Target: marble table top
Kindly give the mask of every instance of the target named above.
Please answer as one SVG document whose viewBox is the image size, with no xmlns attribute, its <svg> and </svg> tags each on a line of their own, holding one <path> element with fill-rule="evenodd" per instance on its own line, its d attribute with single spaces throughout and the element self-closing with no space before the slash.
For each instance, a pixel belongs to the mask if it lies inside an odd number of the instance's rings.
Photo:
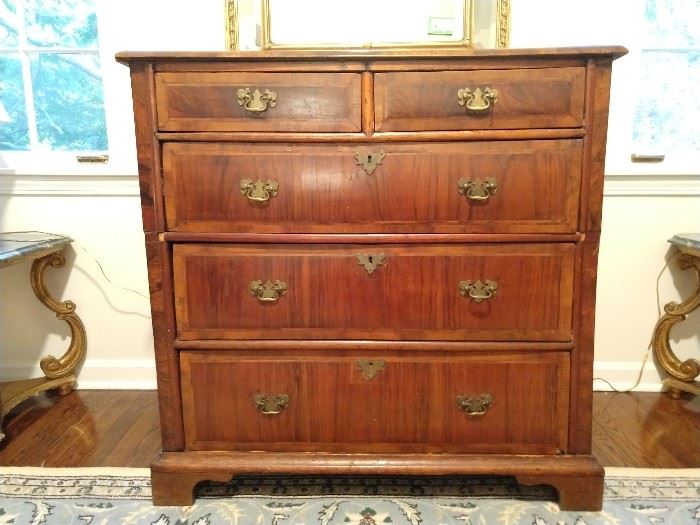
<svg viewBox="0 0 700 525">
<path fill-rule="evenodd" d="M 72 242 L 71 238 L 66 236 L 42 232 L 30 231 L 24 232 L 0 232 L 0 268 L 29 260 L 36 259 L 61 250 Z"/>
<path fill-rule="evenodd" d="M 700 257 L 700 233 L 683 233 L 674 235 L 668 242 L 687 252 L 696 254 Z"/>
</svg>

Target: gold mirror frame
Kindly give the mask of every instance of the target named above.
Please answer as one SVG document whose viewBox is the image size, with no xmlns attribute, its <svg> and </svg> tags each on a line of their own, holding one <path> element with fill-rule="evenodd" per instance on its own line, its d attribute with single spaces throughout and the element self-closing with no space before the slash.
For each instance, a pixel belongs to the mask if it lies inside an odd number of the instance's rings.
<svg viewBox="0 0 700 525">
<path fill-rule="evenodd" d="M 271 25 L 270 0 L 259 0 L 261 4 L 260 38 L 261 42 L 261 51 L 273 49 L 317 49 L 321 48 L 334 49 L 342 48 L 411 47 L 465 47 L 470 48 L 474 47 L 473 43 L 474 25 L 474 0 L 464 0 L 464 13 L 463 34 L 461 40 L 396 43 L 384 42 L 374 42 L 362 45 L 314 44 L 277 44 L 272 41 L 271 34 Z M 495 0 L 496 4 L 496 40 L 493 47 L 502 48 L 508 47 L 510 35 L 510 0 Z M 226 42 L 226 48 L 230 51 L 239 51 L 239 27 L 238 4 L 239 0 L 225 0 Z"/>
</svg>

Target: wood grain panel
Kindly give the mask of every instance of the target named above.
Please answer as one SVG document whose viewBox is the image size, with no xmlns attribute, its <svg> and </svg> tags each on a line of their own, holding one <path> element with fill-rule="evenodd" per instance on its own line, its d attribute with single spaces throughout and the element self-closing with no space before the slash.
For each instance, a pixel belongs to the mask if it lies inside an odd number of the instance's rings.
<svg viewBox="0 0 700 525">
<path fill-rule="evenodd" d="M 159 129 L 169 131 L 325 131 L 349 132 L 361 130 L 360 88 L 360 74 L 344 73 L 281 73 L 227 72 L 195 73 L 156 73 L 156 89 Z M 237 101 L 237 91 L 241 88 L 260 89 L 271 89 L 277 93 L 276 105 L 260 113 L 253 113 L 244 109 Z"/>
<path fill-rule="evenodd" d="M 6 437 L 0 450 L 0 464 L 9 466 L 80 467 L 97 467 L 107 465 L 118 467 L 148 467 L 161 449 L 156 391 L 112 390 L 95 391 L 79 389 L 66 396 L 45 393 L 26 401 L 13 410 L 4 427 Z M 689 443 L 700 443 L 700 398 L 685 394 L 681 400 L 671 398 L 667 393 L 625 392 L 593 392 L 593 452 L 603 466 L 663 468 L 691 468 L 700 466 L 700 447 L 688 447 Z M 571 455 L 541 460 L 554 468 Z M 319 474 L 299 458 L 297 475 L 304 467 L 310 476 Z M 406 475 L 412 456 L 397 468 L 397 474 Z M 461 474 L 474 471 L 461 464 L 454 472 Z M 511 468 L 516 460 L 515 456 L 502 456 Z M 264 471 L 259 462 L 252 473 L 259 475 Z M 346 456 L 347 460 L 357 463 L 357 456 Z M 221 456 L 216 465 L 224 464 Z M 181 453 L 173 453 L 180 458 L 185 456 Z M 241 473 L 239 467 L 231 470 Z"/>
<path fill-rule="evenodd" d="M 577 228 L 582 146 L 582 140 L 541 140 L 531 141 L 464 143 L 342 145 L 326 144 L 232 144 L 164 143 L 164 175 L 168 229 L 177 231 L 204 232 L 344 232 L 555 233 L 575 232 Z M 242 179 L 274 181 L 280 185 L 277 195 L 263 203 L 250 201 L 241 193 L 240 183 Z M 491 179 L 498 185 L 495 193 L 485 201 L 471 200 L 458 192 L 458 181 L 463 178 L 473 181 Z M 370 175 L 357 162 L 355 153 L 385 157 Z"/>
<path fill-rule="evenodd" d="M 515 340 L 570 341 L 575 244 L 433 245 L 350 246 L 346 245 L 210 245 L 186 244 L 174 246 L 174 268 L 177 333 L 179 339 L 356 339 Z M 254 280 L 287 282 L 287 292 L 276 303 L 262 303 L 248 291 L 249 283 Z M 479 303 L 459 295 L 459 282 L 492 280 L 498 283 L 497 296 Z M 384 263 L 370 275 L 357 261 L 356 254 L 384 254 Z"/>
<path fill-rule="evenodd" d="M 375 125 L 377 131 L 448 130 L 475 129 L 559 128 L 580 127 L 583 123 L 585 67 L 565 67 L 537 69 L 423 72 L 379 73 L 375 74 Z M 488 87 L 498 90 L 498 100 L 487 113 L 468 113 L 458 102 L 457 91 L 464 88 L 477 89 Z"/>
<path fill-rule="evenodd" d="M 154 133 L 157 128 L 156 122 L 154 98 L 154 76 L 152 64 L 140 63 L 132 68 L 130 72 L 135 128 L 135 136 L 139 177 L 139 187 L 143 228 L 144 232 L 158 231 L 163 229 L 164 217 L 162 206 L 162 197 L 161 178 L 155 175 L 160 172 L 161 159 L 160 150 L 154 140 Z"/>
<path fill-rule="evenodd" d="M 188 449 L 199 450 L 398 451 L 484 452 L 507 451 L 513 453 L 553 453 L 566 450 L 568 357 L 566 353 L 512 353 L 500 356 L 398 357 L 387 358 L 383 369 L 372 379 L 366 379 L 358 366 L 358 359 L 367 359 L 361 354 L 339 357 L 329 356 L 317 360 L 240 357 L 234 352 L 184 352 L 180 353 L 183 373 L 183 397 Z M 459 395 L 478 395 L 490 393 L 494 404 L 481 416 L 469 416 L 458 409 L 456 400 Z M 288 394 L 289 405 L 277 415 L 264 415 L 256 409 L 252 396 L 263 393 Z"/>
<path fill-rule="evenodd" d="M 173 294 L 173 281 L 170 245 L 160 240 L 156 233 L 146 233 L 146 249 L 154 349 L 158 392 L 159 413 L 161 419 L 162 449 L 166 451 L 180 450 L 184 445 L 184 438 L 182 422 L 179 360 L 173 348 L 175 317 L 172 298 Z"/>
</svg>

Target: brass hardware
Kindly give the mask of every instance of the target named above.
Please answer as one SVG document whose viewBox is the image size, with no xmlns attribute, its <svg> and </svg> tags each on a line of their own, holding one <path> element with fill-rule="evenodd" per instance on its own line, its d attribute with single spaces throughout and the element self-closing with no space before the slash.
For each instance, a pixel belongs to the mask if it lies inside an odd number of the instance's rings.
<svg viewBox="0 0 700 525">
<path fill-rule="evenodd" d="M 458 104 L 466 109 L 475 113 L 484 113 L 486 112 L 495 105 L 498 99 L 498 91 L 489 87 L 485 87 L 483 90 L 478 87 L 473 90 L 467 88 L 459 89 L 457 93 L 458 100 Z"/>
<path fill-rule="evenodd" d="M 460 195 L 465 195 L 468 199 L 476 201 L 486 201 L 497 192 L 497 184 L 496 180 L 492 178 L 488 178 L 483 181 L 479 178 L 473 179 L 460 178 L 458 181 L 458 190 Z"/>
<path fill-rule="evenodd" d="M 489 280 L 482 281 L 478 280 L 474 283 L 469 280 L 466 281 L 459 281 L 459 287 L 460 295 L 471 298 L 474 302 L 479 303 L 485 300 L 491 299 L 497 293 L 498 287 L 497 282 Z"/>
<path fill-rule="evenodd" d="M 386 367 L 386 362 L 383 360 L 358 360 L 357 364 L 364 377 L 368 380 L 370 380 L 377 376 L 380 371 Z"/>
<path fill-rule="evenodd" d="M 653 163 L 662 162 L 666 159 L 664 154 L 657 155 L 635 154 L 631 154 L 631 161 L 637 163 Z"/>
<path fill-rule="evenodd" d="M 457 397 L 457 405 L 459 409 L 465 412 L 468 416 L 475 417 L 481 416 L 486 413 L 493 403 L 493 397 L 487 393 L 483 393 L 477 396 L 461 395 Z"/>
<path fill-rule="evenodd" d="M 107 163 L 109 160 L 109 155 L 105 154 L 101 155 L 77 155 L 76 158 L 77 162 L 82 163 Z"/>
<path fill-rule="evenodd" d="M 276 196 L 278 192 L 279 183 L 277 181 L 269 180 L 263 181 L 259 178 L 255 183 L 250 179 L 244 179 L 240 181 L 240 190 L 242 195 L 246 196 L 249 200 L 257 202 L 264 202 L 269 201 L 270 198 Z"/>
<path fill-rule="evenodd" d="M 280 297 L 286 293 L 287 289 L 287 283 L 279 280 L 274 281 L 274 283 L 268 280 L 264 283 L 260 280 L 256 280 L 249 283 L 249 292 L 261 302 L 276 302 Z"/>
<path fill-rule="evenodd" d="M 264 112 L 270 108 L 275 108 L 277 101 L 277 92 L 265 88 L 262 92 L 258 89 L 256 89 L 251 93 L 250 88 L 240 88 L 237 92 L 237 99 L 239 104 L 249 111 L 255 113 L 260 113 Z"/>
<path fill-rule="evenodd" d="M 367 273 L 371 275 L 377 268 L 379 266 L 384 264 L 385 258 L 385 253 L 369 254 L 359 254 L 359 252 L 356 256 L 359 265 L 363 266 Z"/>
<path fill-rule="evenodd" d="M 253 399 L 256 407 L 263 415 L 276 415 L 282 412 L 289 404 L 289 396 L 286 394 L 254 394 Z"/>
<path fill-rule="evenodd" d="M 380 151 L 376 153 L 366 152 L 356 152 L 354 155 L 358 165 L 362 166 L 369 176 L 371 175 L 375 169 L 379 166 L 386 155 L 385 155 L 384 151 Z"/>
</svg>

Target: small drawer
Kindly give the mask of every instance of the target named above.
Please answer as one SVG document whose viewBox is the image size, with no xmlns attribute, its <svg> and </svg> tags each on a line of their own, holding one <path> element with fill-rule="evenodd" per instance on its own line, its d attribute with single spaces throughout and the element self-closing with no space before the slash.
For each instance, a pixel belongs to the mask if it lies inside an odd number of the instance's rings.
<svg viewBox="0 0 700 525">
<path fill-rule="evenodd" d="M 377 131 L 416 131 L 439 130 L 563 128 L 581 127 L 583 123 L 585 68 L 581 67 L 560 68 L 427 72 L 380 73 L 375 75 L 375 127 Z"/>
<path fill-rule="evenodd" d="M 276 73 L 222 72 L 200 73 L 190 72 L 172 73 L 165 72 L 156 74 L 156 98 L 159 129 L 166 131 L 258 131 L 349 132 L 360 131 L 360 75 L 348 73 Z"/>
<path fill-rule="evenodd" d="M 163 147 L 163 165 L 167 228 L 174 231 L 199 232 L 336 233 L 340 232 L 431 233 L 571 233 L 577 231 L 579 192 L 581 176 L 582 140 L 575 139 L 493 142 L 443 143 L 313 144 L 241 144 L 165 143 Z"/>
<path fill-rule="evenodd" d="M 174 282 L 177 334 L 180 340 L 205 339 L 348 339 L 371 340 L 468 340 L 572 341 L 571 323 L 575 245 L 570 243 L 553 244 L 381 245 L 281 245 L 176 244 L 173 248 Z"/>
<path fill-rule="evenodd" d="M 284 357 L 284 350 L 274 357 L 229 351 L 182 351 L 180 355 L 182 378 L 182 393 L 186 448 L 190 450 L 254 450 L 277 451 L 379 452 L 399 449 L 406 452 L 550 454 L 567 450 L 569 356 L 564 352 L 530 353 L 509 352 L 497 357 L 473 353 L 446 356 L 352 355 L 315 357 Z"/>
</svg>

